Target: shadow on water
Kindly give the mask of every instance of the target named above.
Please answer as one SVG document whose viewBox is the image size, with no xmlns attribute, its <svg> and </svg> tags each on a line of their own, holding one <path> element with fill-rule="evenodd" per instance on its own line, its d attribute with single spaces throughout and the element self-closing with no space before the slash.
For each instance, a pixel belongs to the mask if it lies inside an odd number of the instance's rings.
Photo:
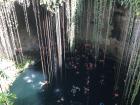
<svg viewBox="0 0 140 105">
<path fill-rule="evenodd" d="M 116 63 L 117 62 L 110 60 L 112 59 L 106 59 L 104 67 L 102 61 L 97 61 L 95 66 L 95 61 L 92 54 L 78 53 L 78 52 L 73 55 L 74 54 L 68 54 L 66 57 L 65 66 L 64 70 L 66 71 L 65 77 L 66 77 L 61 87 L 57 87 L 55 83 L 53 83 L 47 87 L 48 88 L 43 90 L 42 88 L 41 88 L 43 84 L 43 75 L 41 71 L 41 67 L 40 69 L 35 67 L 33 68 L 29 68 L 18 77 L 11 87 L 11 92 L 15 93 L 17 97 L 17 99 L 15 103 L 15 105 L 113 105 L 117 103 L 118 105 L 119 101 L 119 100 L 113 96 L 114 92 L 113 88 L 114 84 L 114 71 L 113 69 Z"/>
<path fill-rule="evenodd" d="M 81 57 L 81 55 L 79 55 L 79 61 L 75 61 L 75 57 L 72 58 L 73 66 L 72 68 L 71 63 L 67 68 L 67 81 L 65 85 L 66 90 L 66 94 L 67 100 L 68 101 L 73 104 L 67 104 L 70 105 L 113 105 L 118 102 L 115 98 L 114 100 L 113 95 L 114 77 L 114 71 L 113 69 L 115 62 L 109 59 L 107 59 L 104 67 L 103 68 L 103 64 L 99 62 L 98 61 L 95 69 L 95 63 L 91 56 L 90 55 L 88 59 L 87 56 Z M 88 64 L 93 66 L 91 69 L 86 67 Z M 87 57 L 88 60 L 87 61 L 85 60 Z M 70 63 L 72 62 L 67 61 Z M 117 102 L 115 102 L 116 100 Z"/>
</svg>

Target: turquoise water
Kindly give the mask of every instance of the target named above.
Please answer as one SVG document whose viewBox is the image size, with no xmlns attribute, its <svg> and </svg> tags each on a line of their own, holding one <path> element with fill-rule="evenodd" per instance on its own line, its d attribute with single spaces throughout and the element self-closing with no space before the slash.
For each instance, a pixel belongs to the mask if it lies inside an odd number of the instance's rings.
<svg viewBox="0 0 140 105">
<path fill-rule="evenodd" d="M 41 87 L 43 80 L 43 76 L 42 72 L 34 68 L 32 69 L 28 69 L 18 77 L 11 87 L 11 89 L 10 89 L 12 93 L 16 94 L 17 98 L 16 103 L 15 101 L 15 105 L 42 105 L 41 101 L 39 97 L 39 93 L 41 92 Z"/>
<path fill-rule="evenodd" d="M 66 69 L 67 73 L 63 89 L 54 85 L 49 88 L 45 91 L 44 92 L 41 88 L 43 83 L 43 75 L 41 71 L 41 69 L 36 68 L 32 68 L 28 69 L 19 76 L 13 84 L 10 90 L 14 93 L 16 94 L 17 98 L 15 105 L 113 105 L 112 95 L 113 79 L 113 74 L 112 70 L 109 65 L 112 65 L 113 61 L 107 63 L 107 68 L 103 69 L 99 63 L 96 69 L 91 70 L 93 71 L 87 70 L 86 71 L 85 60 L 87 64 L 88 63 L 92 60 L 88 59 L 87 61 L 82 58 L 80 58 L 80 62 L 77 66 L 77 70 L 79 71 L 78 75 L 77 73 L 70 64 Z M 90 77 L 90 81 L 89 85 L 90 91 L 89 93 L 85 94 L 86 80 L 87 77 Z M 76 90 L 72 88 L 76 88 L 77 92 L 73 96 L 72 90 Z M 104 82 L 99 83 L 103 78 Z M 67 63 L 71 60 L 68 60 Z M 76 64 L 78 64 L 77 63 L 73 63 Z"/>
</svg>

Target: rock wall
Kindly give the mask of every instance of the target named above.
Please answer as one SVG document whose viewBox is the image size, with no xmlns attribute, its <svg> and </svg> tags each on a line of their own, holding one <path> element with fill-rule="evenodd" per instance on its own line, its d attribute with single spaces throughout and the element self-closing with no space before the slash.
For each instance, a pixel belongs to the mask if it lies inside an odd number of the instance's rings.
<svg viewBox="0 0 140 105">
<path fill-rule="evenodd" d="M 107 29 L 108 27 L 107 27 L 109 15 L 109 7 L 106 8 L 103 20 L 103 26 L 101 30 L 101 34 L 99 37 L 99 44 L 100 48 L 104 50 L 105 48 L 105 44 L 107 47 L 107 53 L 110 54 L 111 54 L 119 58 L 120 57 L 122 56 L 122 51 L 125 43 L 124 42 L 126 39 L 128 28 L 129 10 L 128 8 L 124 8 L 124 7 L 118 4 L 115 4 L 114 9 L 111 13 L 112 20 L 109 27 L 109 33 L 107 35 Z M 85 42 L 92 43 L 93 47 L 97 39 L 92 37 L 96 35 L 96 34 L 94 31 L 94 23 L 95 25 L 94 16 L 94 5 L 93 0 L 80 0 L 82 1 L 78 1 L 78 2 L 75 14 L 76 14 L 74 20 L 71 19 L 72 22 L 75 22 L 75 40 L 74 38 L 75 43 L 80 42 L 86 43 Z M 24 55 L 34 56 L 39 54 L 39 48 L 36 23 L 34 13 L 32 4 L 29 5 L 27 9 L 27 12 L 29 21 L 30 31 L 30 36 L 28 32 L 27 32 L 25 20 L 25 15 L 23 9 L 23 5 L 16 1 L 15 0 L 16 16 L 17 14 L 18 23 L 18 27 L 21 43 Z M 61 20 L 62 20 L 66 26 L 66 27 L 61 26 L 61 30 L 64 31 L 63 34 L 67 34 L 67 19 L 65 15 L 63 19 L 61 16 Z M 62 10 L 60 7 L 60 13 L 64 11 L 66 16 L 67 14 L 65 5 L 62 5 Z M 40 8 L 40 10 L 45 10 L 46 11 L 47 10 L 43 9 L 45 5 L 41 5 Z M 43 15 L 41 11 L 40 12 L 40 16 L 44 16 Z M 43 22 L 43 17 L 41 18 Z M 72 8 L 71 6 L 70 10 Z M 68 31 L 71 32 L 71 31 L 72 30 Z"/>
<path fill-rule="evenodd" d="M 109 6 L 104 8 L 105 10 L 103 15 L 101 14 L 103 21 L 101 21 L 102 27 L 100 30 L 101 34 L 95 33 L 94 29 L 96 26 L 94 25 L 98 24 L 94 22 L 96 22 L 95 19 L 96 18 L 95 14 L 94 1 L 90 0 L 81 0 L 81 2 L 79 4 L 79 8 L 77 8 L 77 13 L 76 11 L 77 17 L 75 20 L 77 24 L 76 26 L 76 30 L 75 39 L 78 43 L 78 40 L 81 41 L 88 43 L 92 43 L 93 47 L 97 42 L 96 41 L 98 40 L 97 37 L 99 38 L 98 44 L 101 49 L 105 50 L 105 45 L 107 48 L 107 52 L 108 56 L 110 54 L 120 59 L 123 55 L 123 50 L 125 43 L 126 45 L 125 41 L 127 40 L 127 35 L 128 35 L 130 30 L 129 25 L 133 26 L 133 15 L 129 21 L 131 14 L 129 8 L 127 8 L 123 6 L 116 2 L 111 8 Z M 100 22 L 100 18 L 98 20 L 97 18 L 98 22 Z M 111 13 L 108 12 L 112 11 L 111 12 Z M 109 23 L 109 28 L 108 26 Z M 108 29 L 108 33 L 107 31 Z M 78 10 L 79 9 L 81 10 Z"/>
<path fill-rule="evenodd" d="M 22 5 L 17 2 L 15 2 L 16 14 L 17 14 L 18 24 L 19 33 L 21 42 L 22 48 L 24 55 L 33 56 L 39 53 L 38 38 L 37 34 L 36 23 L 34 14 L 32 5 L 30 3 L 30 5 L 27 9 L 28 18 L 29 22 L 30 34 L 28 33 L 26 28 L 25 17 L 23 9 L 23 5 Z"/>
</svg>

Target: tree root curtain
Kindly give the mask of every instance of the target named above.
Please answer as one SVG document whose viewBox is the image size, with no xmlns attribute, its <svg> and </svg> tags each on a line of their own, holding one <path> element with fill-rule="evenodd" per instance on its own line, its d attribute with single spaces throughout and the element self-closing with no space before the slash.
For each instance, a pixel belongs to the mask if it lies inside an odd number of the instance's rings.
<svg viewBox="0 0 140 105">
<path fill-rule="evenodd" d="M 58 87 L 62 85 L 64 81 L 67 76 L 67 70 L 63 69 L 66 65 L 65 64 L 66 59 L 68 52 L 75 54 L 77 45 L 79 48 L 79 43 L 83 43 L 86 48 L 90 46 L 90 50 L 88 50 L 87 54 L 91 51 L 93 55 L 95 69 L 98 62 L 99 61 L 103 62 L 103 70 L 106 66 L 106 60 L 112 49 L 114 52 L 113 54 L 119 62 L 116 63 L 115 68 L 114 78 L 115 78 L 113 91 L 117 92 L 120 91 L 122 95 L 120 96 L 121 100 L 120 104 L 125 105 L 133 105 L 139 91 L 140 83 L 140 45 L 140 41 L 139 30 L 140 24 L 137 17 L 134 13 L 135 13 L 135 8 L 130 4 L 129 6 L 124 4 L 122 6 L 120 1 L 110 0 L 61 0 L 57 1 L 53 0 L 48 1 L 34 0 L 20 0 L 18 1 L 9 1 L 11 2 L 3 1 L 0 5 L 0 26 L 1 30 L 0 37 L 0 50 L 5 57 L 16 62 L 17 63 L 22 62 L 23 56 L 22 43 L 20 39 L 17 15 L 15 8 L 15 2 L 16 2 L 22 5 L 26 28 L 27 33 L 31 36 L 31 26 L 29 18 L 28 8 L 31 7 L 33 11 L 33 18 L 35 19 L 36 27 L 36 32 L 38 39 L 38 43 L 40 51 L 40 56 L 44 77 L 44 81 L 46 81 L 50 84 L 54 81 Z M 113 49 L 112 42 L 118 44 Z M 93 64 L 87 64 L 89 70 Z M 74 85 L 73 88 L 77 90 L 81 90 Z M 91 91 L 86 87 L 86 93 Z M 118 96 L 118 92 L 114 94 Z M 90 97 L 88 94 L 87 98 Z M 73 57 L 71 55 L 71 60 Z"/>
</svg>

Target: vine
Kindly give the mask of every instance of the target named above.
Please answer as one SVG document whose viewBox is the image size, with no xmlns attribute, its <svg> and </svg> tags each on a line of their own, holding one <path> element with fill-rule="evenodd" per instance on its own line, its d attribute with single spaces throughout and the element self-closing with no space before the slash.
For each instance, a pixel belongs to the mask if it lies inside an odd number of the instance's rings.
<svg viewBox="0 0 140 105">
<path fill-rule="evenodd" d="M 140 0 L 119 0 L 117 1 L 121 3 L 120 4 L 125 6 L 126 7 L 133 7 L 134 9 L 135 14 L 138 16 L 140 16 Z"/>
</svg>

